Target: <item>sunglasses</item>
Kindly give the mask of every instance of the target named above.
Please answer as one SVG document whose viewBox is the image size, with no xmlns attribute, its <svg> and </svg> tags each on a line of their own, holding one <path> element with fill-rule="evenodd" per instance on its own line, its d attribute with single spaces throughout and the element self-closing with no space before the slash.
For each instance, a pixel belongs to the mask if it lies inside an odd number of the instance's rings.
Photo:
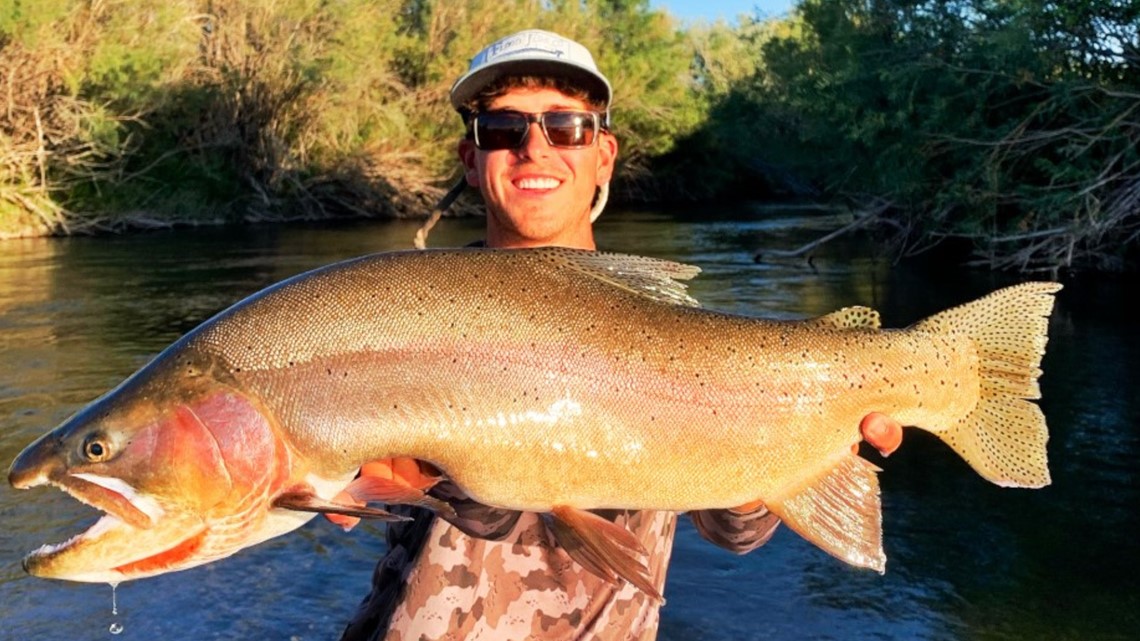
<svg viewBox="0 0 1140 641">
<path fill-rule="evenodd" d="M 551 111 L 535 114 L 504 110 L 484 112 L 475 115 L 470 125 L 476 147 L 483 151 L 517 149 L 525 143 L 531 123 L 538 123 L 549 145 L 556 148 L 575 149 L 587 147 L 593 144 L 599 131 L 605 126 L 600 113 L 587 111 Z"/>
</svg>

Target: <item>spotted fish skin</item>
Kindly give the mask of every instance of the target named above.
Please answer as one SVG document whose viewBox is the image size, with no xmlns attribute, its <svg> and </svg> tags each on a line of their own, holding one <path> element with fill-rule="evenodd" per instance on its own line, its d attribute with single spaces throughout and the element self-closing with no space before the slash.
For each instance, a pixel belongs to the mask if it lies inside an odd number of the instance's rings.
<svg viewBox="0 0 1140 641">
<path fill-rule="evenodd" d="M 307 492 L 323 501 L 333 500 L 365 462 L 396 456 L 428 461 L 473 500 L 497 508 L 534 512 L 616 509 L 686 511 L 734 507 L 759 501 L 797 532 L 848 563 L 883 569 L 878 488 L 874 467 L 852 453 L 862 419 L 875 411 L 939 435 L 991 482 L 1034 488 L 1048 483 L 1045 418 L 1034 403 L 1049 314 L 1059 284 L 1031 283 L 1015 286 L 900 330 L 882 330 L 874 313 L 860 307 L 806 322 L 777 322 L 700 310 L 679 283 L 698 272 L 690 266 L 640 257 L 550 248 L 519 250 L 442 250 L 382 254 L 340 263 L 284 281 L 231 307 L 178 341 L 130 379 L 21 454 L 8 476 L 19 488 L 54 482 L 78 497 L 99 491 L 98 507 L 130 515 L 124 504 L 146 507 L 155 522 L 196 523 L 213 559 L 297 526 L 304 519 L 285 516 L 273 501 L 283 493 Z M 117 553 L 111 567 L 98 568 L 101 542 L 127 539 L 147 523 L 137 517 L 49 555 L 30 558 L 33 573 L 61 578 L 133 578 L 203 563 L 194 546 L 165 541 L 186 556 L 140 563 Z M 168 469 L 157 469 L 138 455 L 123 457 L 143 430 L 156 440 L 212 436 L 218 450 L 213 478 L 190 460 L 170 459 Z M 217 500 L 208 505 L 172 495 L 171 474 L 187 477 Z M 97 490 L 71 480 L 78 469 L 89 478 L 115 478 Z M 202 407 L 214 408 L 208 421 L 172 419 Z M 103 439 L 98 461 L 83 454 L 91 438 Z M 264 465 L 239 464 L 249 452 L 264 458 Z M 269 468 L 273 478 L 242 479 Z M 226 412 L 242 420 L 238 428 L 225 421 Z M 129 496 L 107 497 L 126 486 Z"/>
</svg>

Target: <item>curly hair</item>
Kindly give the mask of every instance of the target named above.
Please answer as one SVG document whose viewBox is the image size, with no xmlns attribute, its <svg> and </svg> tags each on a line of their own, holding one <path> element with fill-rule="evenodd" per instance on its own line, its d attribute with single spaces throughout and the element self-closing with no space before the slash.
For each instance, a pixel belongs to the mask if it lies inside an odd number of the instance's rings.
<svg viewBox="0 0 1140 641">
<path fill-rule="evenodd" d="M 463 116 L 466 121 L 471 115 L 487 110 L 494 100 L 517 88 L 534 89 L 554 89 L 570 98 L 580 100 L 586 103 L 590 109 L 602 112 L 606 111 L 607 106 L 604 96 L 593 95 L 580 85 L 567 78 L 558 76 L 508 75 L 495 80 L 464 105 Z"/>
</svg>

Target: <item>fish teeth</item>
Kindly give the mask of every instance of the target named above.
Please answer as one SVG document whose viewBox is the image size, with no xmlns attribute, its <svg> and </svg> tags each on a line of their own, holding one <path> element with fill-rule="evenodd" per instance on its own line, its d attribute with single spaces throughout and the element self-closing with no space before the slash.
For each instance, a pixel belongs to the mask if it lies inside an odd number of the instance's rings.
<svg viewBox="0 0 1140 641">
<path fill-rule="evenodd" d="M 60 543 L 43 545 L 29 554 L 29 557 L 38 557 L 49 556 L 74 545 L 85 538 L 98 536 L 104 532 L 115 528 L 124 524 L 121 520 L 109 514 L 102 517 L 86 530 Z"/>
</svg>

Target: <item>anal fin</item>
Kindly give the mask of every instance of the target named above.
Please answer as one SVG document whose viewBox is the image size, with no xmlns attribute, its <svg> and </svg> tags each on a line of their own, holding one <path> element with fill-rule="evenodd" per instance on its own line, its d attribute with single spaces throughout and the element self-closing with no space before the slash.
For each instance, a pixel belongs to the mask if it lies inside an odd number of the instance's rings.
<svg viewBox="0 0 1140 641">
<path fill-rule="evenodd" d="M 610 583 L 616 584 L 619 578 L 627 581 L 654 599 L 661 600 L 662 596 L 653 584 L 648 567 L 640 557 L 646 556 L 646 551 L 637 538 L 625 528 L 588 511 L 565 506 L 555 506 L 551 512 L 548 524 L 558 543 L 572 558 L 590 572 Z"/>
<path fill-rule="evenodd" d="M 881 522 L 881 505 L 877 474 L 880 469 L 855 454 L 845 454 L 833 468 L 799 486 L 786 496 L 766 499 L 768 508 L 793 530 L 828 553 L 852 565 L 869 568 L 884 572 L 886 559 L 882 547 Z"/>
</svg>

